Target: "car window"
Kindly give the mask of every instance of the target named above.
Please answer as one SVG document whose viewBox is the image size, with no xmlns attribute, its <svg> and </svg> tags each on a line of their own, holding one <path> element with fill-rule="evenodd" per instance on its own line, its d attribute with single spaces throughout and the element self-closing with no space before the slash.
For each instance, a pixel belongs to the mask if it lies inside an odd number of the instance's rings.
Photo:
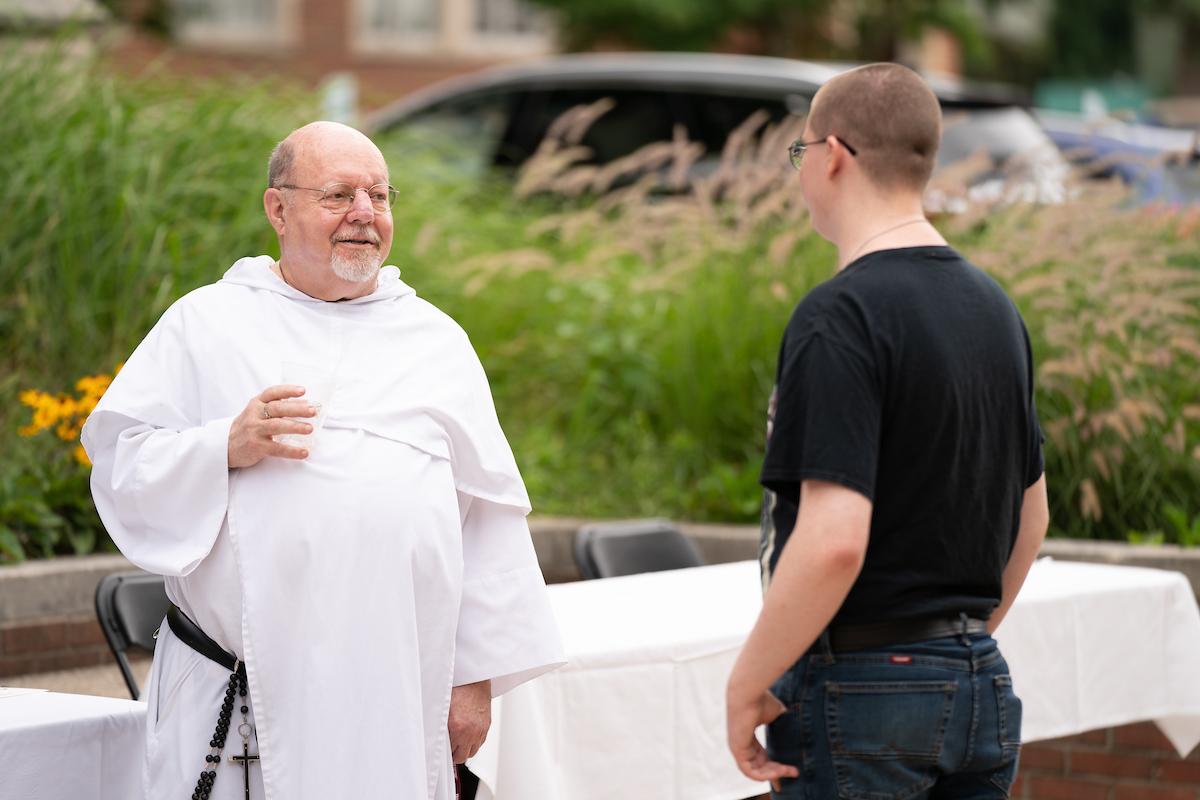
<svg viewBox="0 0 1200 800">
<path fill-rule="evenodd" d="M 677 108 L 668 94 L 645 90 L 572 88 L 552 90 L 534 90 L 527 92 L 521 101 L 510 127 L 504 138 L 505 144 L 496 155 L 496 164 L 507 166 L 520 164 L 534 152 L 552 123 L 566 112 L 578 106 L 589 105 L 606 98 L 612 100 L 615 105 L 591 124 L 580 143 L 592 151 L 591 163 L 606 163 L 632 153 L 647 144 L 671 139 L 674 124 L 680 119 Z"/>
<path fill-rule="evenodd" d="M 689 93 L 681 97 L 689 109 L 688 133 L 690 139 L 702 143 L 709 157 L 719 156 L 730 133 L 759 110 L 766 111 L 770 122 L 777 122 L 791 114 L 783 98 L 772 99 L 740 96 Z"/>
<path fill-rule="evenodd" d="M 509 123 L 515 96 L 510 92 L 486 92 L 448 99 L 417 112 L 383 134 L 383 141 L 391 148 L 398 149 L 406 160 L 416 159 L 418 163 L 408 167 L 421 166 L 421 159 L 427 158 L 430 165 L 439 168 L 448 166 L 469 176 L 479 176 L 493 163 L 500 140 Z"/>
</svg>

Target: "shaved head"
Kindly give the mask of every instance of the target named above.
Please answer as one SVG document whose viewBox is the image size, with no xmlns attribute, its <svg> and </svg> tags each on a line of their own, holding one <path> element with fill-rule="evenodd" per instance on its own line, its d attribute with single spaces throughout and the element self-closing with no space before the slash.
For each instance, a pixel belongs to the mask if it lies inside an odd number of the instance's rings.
<svg viewBox="0 0 1200 800">
<path fill-rule="evenodd" d="M 855 148 L 862 171 L 871 182 L 883 189 L 922 191 L 933 173 L 941 132 L 941 111 L 937 98 L 922 78 L 909 68 L 894 63 L 880 63 L 866 65 L 838 75 L 824 84 L 815 96 L 808 120 L 813 139 L 832 135 Z"/>
</svg>

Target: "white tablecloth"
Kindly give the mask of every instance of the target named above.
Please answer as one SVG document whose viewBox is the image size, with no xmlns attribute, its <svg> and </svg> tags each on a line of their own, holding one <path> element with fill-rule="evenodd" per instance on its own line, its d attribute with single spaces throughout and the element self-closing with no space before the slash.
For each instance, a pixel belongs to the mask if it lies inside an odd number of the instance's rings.
<svg viewBox="0 0 1200 800">
<path fill-rule="evenodd" d="M 736 770 L 724 744 L 724 682 L 761 605 L 757 563 L 741 563 L 552 586 L 551 595 L 571 663 L 495 701 L 493 728 L 484 747 L 469 764 L 482 781 L 480 796 L 499 800 L 687 798 L 693 800 L 744 798 L 767 791 L 765 785 L 748 781 Z M 1023 736 L 1028 742 L 1143 720 L 1154 720 L 1182 753 L 1200 742 L 1200 614 L 1187 580 L 1180 573 L 1042 560 L 1034 564 L 1023 592 L 997 635 L 1024 703 Z"/>
<path fill-rule="evenodd" d="M 137 701 L 44 692 L 33 692 L 11 696 L 0 696 L 0 800 L 136 800 L 141 797 L 141 775 L 144 747 L 144 725 L 146 705 Z"/>
<path fill-rule="evenodd" d="M 1182 573 L 1151 569 L 1044 560 L 1036 562 L 1016 603 L 995 635 L 1013 673 L 1014 688 L 1024 702 L 1023 735 L 1029 742 L 1152 719 L 1183 756 L 1200 743 L 1200 612 L 1190 585 Z"/>
<path fill-rule="evenodd" d="M 551 595 L 571 663 L 517 689 L 495 702 L 493 728 L 483 749 L 469 764 L 482 779 L 481 799 L 492 793 L 498 800 L 739 799 L 764 792 L 766 786 L 745 780 L 734 767 L 724 745 L 723 683 L 761 604 L 756 563 L 742 563 L 553 586 Z M 1200 612 L 1185 577 L 1173 572 L 1042 560 L 1035 564 L 1022 593 L 998 634 L 1024 704 L 1023 737 L 1030 741 L 1153 719 L 1183 754 L 1200 742 Z M 38 692 L 0 698 L 0 800 L 133 800 L 139 798 L 145 704 L 127 700 Z"/>
</svg>

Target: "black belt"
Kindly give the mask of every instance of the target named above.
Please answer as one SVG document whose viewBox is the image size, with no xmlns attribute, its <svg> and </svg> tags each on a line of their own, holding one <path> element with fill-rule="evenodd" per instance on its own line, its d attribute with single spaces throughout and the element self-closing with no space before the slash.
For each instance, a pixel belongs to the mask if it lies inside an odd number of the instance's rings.
<svg viewBox="0 0 1200 800">
<path fill-rule="evenodd" d="M 986 633 L 988 622 L 983 619 L 969 617 L 964 614 L 957 617 L 931 617 L 875 623 L 831 626 L 828 630 L 830 648 L 835 652 L 859 651 L 894 645 L 905 644 L 954 636 Z"/>
<path fill-rule="evenodd" d="M 247 704 L 248 686 L 245 664 L 214 641 L 173 603 L 167 610 L 167 622 L 173 634 L 183 643 L 231 672 L 213 735 L 209 743 L 209 752 L 191 797 L 195 800 L 208 800 L 222 760 L 221 756 L 232 724 L 235 704 L 240 706 L 243 724 L 235 729 L 244 741 L 242 754 L 229 759 L 243 767 L 244 798 L 250 800 L 249 765 L 260 757 L 249 754 L 249 738 L 253 728 L 248 722 L 248 708 Z"/>
<path fill-rule="evenodd" d="M 167 621 L 171 630 L 178 639 L 195 651 L 230 671 L 240 670 L 244 671 L 244 667 L 236 656 L 226 651 L 206 634 L 198 625 L 191 620 L 176 606 L 172 604 L 167 611 Z"/>
</svg>

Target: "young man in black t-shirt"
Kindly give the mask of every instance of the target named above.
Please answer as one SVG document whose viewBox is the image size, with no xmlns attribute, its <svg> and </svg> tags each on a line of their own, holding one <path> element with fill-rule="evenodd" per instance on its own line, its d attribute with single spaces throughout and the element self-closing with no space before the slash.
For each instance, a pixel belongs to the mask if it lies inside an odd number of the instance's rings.
<svg viewBox="0 0 1200 800">
<path fill-rule="evenodd" d="M 916 73 L 894 64 L 873 64 L 841 74 L 816 93 L 803 136 L 790 151 L 815 229 L 839 248 L 838 274 L 806 296 L 790 319 L 781 348 L 761 481 L 765 488 L 761 557 L 765 594 L 763 608 L 726 688 L 729 744 L 741 770 L 752 779 L 770 781 L 778 798 L 1005 798 L 1018 766 L 1021 706 L 991 634 L 1011 605 L 1044 538 L 1048 517 L 1039 426 L 1033 399 L 1033 364 L 1026 330 L 1015 306 L 994 281 L 953 251 L 923 215 L 922 196 L 935 162 L 941 124 L 938 101 Z M 769 724 L 766 752 L 753 736 L 759 724 Z"/>
</svg>

